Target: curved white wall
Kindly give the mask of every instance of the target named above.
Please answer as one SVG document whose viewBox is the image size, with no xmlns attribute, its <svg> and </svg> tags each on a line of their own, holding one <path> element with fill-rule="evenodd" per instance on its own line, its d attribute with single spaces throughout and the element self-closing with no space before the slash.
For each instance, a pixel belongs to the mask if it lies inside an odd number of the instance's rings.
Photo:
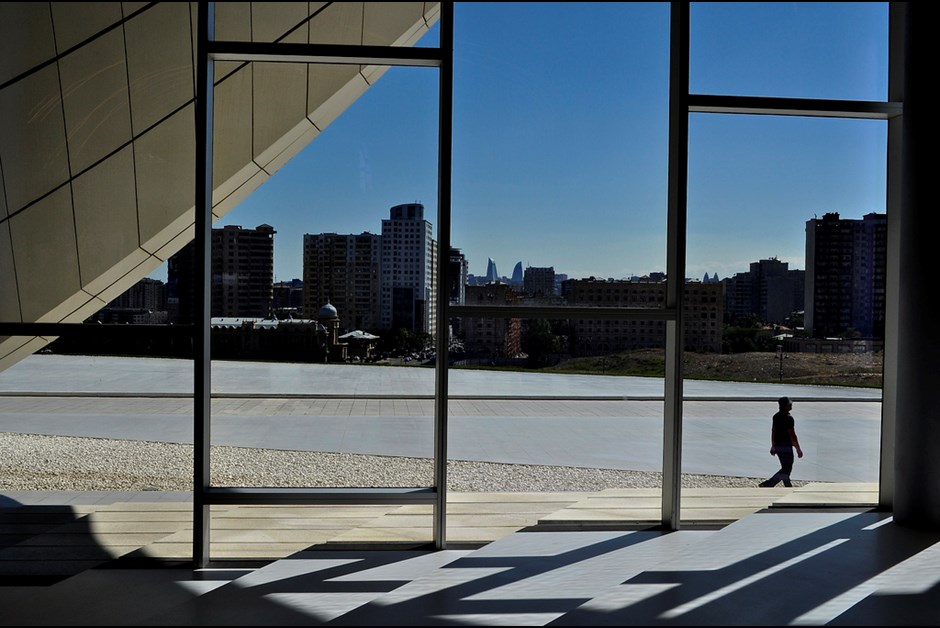
<svg viewBox="0 0 940 628">
<path fill-rule="evenodd" d="M 194 88 L 196 3 L 0 3 L 0 315 L 0 322 L 80 322 L 148 275 L 194 237 Z M 216 71 L 213 215 L 218 218 L 228 212 L 310 142 L 384 73 L 384 67 L 217 63 Z M 405 2 L 292 3 L 288 2 L 216 3 L 216 39 L 408 46 L 414 44 L 438 18 L 439 3 Z M 43 347 L 51 338 L 11 337 L 0 339 L 0 370 Z"/>
</svg>

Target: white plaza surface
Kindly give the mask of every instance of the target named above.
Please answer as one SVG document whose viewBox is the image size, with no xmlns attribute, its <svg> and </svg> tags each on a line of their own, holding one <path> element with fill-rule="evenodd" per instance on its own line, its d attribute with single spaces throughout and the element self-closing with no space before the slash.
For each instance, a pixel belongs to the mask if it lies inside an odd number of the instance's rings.
<svg viewBox="0 0 940 628">
<path fill-rule="evenodd" d="M 448 457 L 453 459 L 654 471 L 662 470 L 663 379 L 451 369 L 449 376 Z M 432 368 L 242 362 L 213 362 L 211 377 L 213 396 L 211 442 L 215 445 L 404 456 L 431 457 L 433 450 L 434 372 Z M 793 479 L 842 482 L 877 482 L 881 426 L 881 391 L 876 389 L 691 381 L 684 384 L 682 472 L 759 477 L 773 473 L 777 461 L 769 455 L 770 421 L 778 397 L 786 395 L 794 400 L 793 414 L 805 456 L 794 465 Z M 192 361 L 168 359 L 33 355 L 0 373 L 0 431 L 20 433 L 192 443 Z"/>
</svg>

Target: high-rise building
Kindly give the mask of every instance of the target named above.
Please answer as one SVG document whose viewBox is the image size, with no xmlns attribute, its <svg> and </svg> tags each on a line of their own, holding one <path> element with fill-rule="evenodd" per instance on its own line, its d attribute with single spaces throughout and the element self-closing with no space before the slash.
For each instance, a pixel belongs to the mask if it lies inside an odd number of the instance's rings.
<svg viewBox="0 0 940 628">
<path fill-rule="evenodd" d="M 450 251 L 449 264 L 449 299 L 451 304 L 462 304 L 465 302 L 466 288 L 468 281 L 468 262 L 464 254 L 458 249 L 452 247 Z"/>
<path fill-rule="evenodd" d="M 521 286 L 524 282 L 524 271 L 523 266 L 521 261 L 518 261 L 514 267 L 511 278 L 510 283 L 515 286 Z"/>
<path fill-rule="evenodd" d="M 89 317 L 88 322 L 127 324 L 163 324 L 168 321 L 167 298 L 167 286 L 163 281 L 151 278 L 143 278 L 126 291 L 113 300 L 105 307 Z"/>
<path fill-rule="evenodd" d="M 334 233 L 304 234 L 303 256 L 304 310 L 306 318 L 315 318 L 324 304 L 329 303 L 342 313 L 342 331 L 377 329 L 380 325 L 380 292 L 382 236 L 365 232 L 358 235 L 343 235 Z"/>
<path fill-rule="evenodd" d="M 424 207 L 421 203 L 400 204 L 391 208 L 389 219 L 383 219 L 381 244 L 382 252 L 381 265 L 380 326 L 385 329 L 403 327 L 413 332 L 433 334 L 436 328 L 435 315 L 437 242 L 433 239 L 431 223 L 424 219 Z"/>
<path fill-rule="evenodd" d="M 733 318 L 755 317 L 760 321 L 772 323 L 784 323 L 791 314 L 804 309 L 804 288 L 805 272 L 800 270 L 789 270 L 787 263 L 774 258 L 770 258 L 751 263 L 748 273 L 737 273 L 732 277 L 725 280 L 725 311 Z"/>
<path fill-rule="evenodd" d="M 240 226 L 230 225 L 211 230 L 211 316 L 216 317 L 267 317 L 271 315 L 273 297 L 274 241 L 275 230 L 271 225 L 263 224 L 253 229 L 245 229 Z M 171 321 L 187 323 L 193 321 L 195 264 L 194 259 L 194 243 L 191 242 L 168 259 L 167 297 Z"/>
<path fill-rule="evenodd" d="M 295 315 L 300 316 L 303 311 L 303 296 L 304 292 L 303 281 L 297 278 L 291 280 L 276 282 L 273 287 L 273 308 L 276 318 L 283 318 L 292 317 Z"/>
<path fill-rule="evenodd" d="M 884 338 L 885 310 L 887 231 L 887 214 L 868 213 L 861 219 L 841 219 L 838 213 L 827 213 L 820 219 L 815 218 L 806 222 L 806 266 L 804 326 L 808 334 L 815 337 L 837 336 L 847 334 L 880 339 Z"/>
<path fill-rule="evenodd" d="M 499 281 L 500 278 L 495 261 L 491 258 L 488 258 L 486 276 L 486 283 Z"/>
<path fill-rule="evenodd" d="M 555 294 L 555 276 L 554 267 L 534 267 L 530 266 L 525 269 L 523 282 L 524 288 L 524 292 L 529 296 L 538 298 L 545 297 L 549 297 Z"/>
<path fill-rule="evenodd" d="M 160 311 L 166 311 L 166 286 L 163 281 L 151 278 L 143 278 L 136 283 L 109 304 L 108 307 L 114 308 L 137 309 Z"/>
<path fill-rule="evenodd" d="M 212 230 L 212 294 L 213 306 L 217 303 L 222 316 L 270 316 L 273 297 L 274 239 L 275 229 L 267 223 L 252 229 L 244 229 L 239 226 L 229 226 Z"/>
</svg>

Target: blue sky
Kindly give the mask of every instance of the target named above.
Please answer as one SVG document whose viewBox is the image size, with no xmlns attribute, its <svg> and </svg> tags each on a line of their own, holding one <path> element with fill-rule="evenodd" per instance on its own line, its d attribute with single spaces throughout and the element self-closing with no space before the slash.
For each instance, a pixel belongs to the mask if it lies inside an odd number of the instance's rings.
<svg viewBox="0 0 940 628">
<path fill-rule="evenodd" d="M 669 4 L 665 3 L 473 3 L 458 3 L 455 16 L 453 229 L 450 240 L 468 256 L 470 273 L 483 275 L 490 256 L 506 276 L 516 264 L 551 267 L 572 277 L 621 277 L 665 270 Z M 745 272 L 752 261 L 775 257 L 803 270 L 806 220 L 833 211 L 848 219 L 885 210 L 885 126 L 884 122 L 694 114 L 690 119 L 688 277 Z M 391 205 L 416 201 L 425 203 L 426 215 L 437 228 L 437 70 L 424 68 L 393 68 L 291 162 L 218 223 L 253 227 L 264 222 L 274 225 L 276 280 L 302 277 L 303 233 L 378 233 Z M 697 93 L 875 100 L 886 99 L 887 3 L 692 3 L 691 91 Z M 437 45 L 436 27 L 418 45 Z"/>
</svg>

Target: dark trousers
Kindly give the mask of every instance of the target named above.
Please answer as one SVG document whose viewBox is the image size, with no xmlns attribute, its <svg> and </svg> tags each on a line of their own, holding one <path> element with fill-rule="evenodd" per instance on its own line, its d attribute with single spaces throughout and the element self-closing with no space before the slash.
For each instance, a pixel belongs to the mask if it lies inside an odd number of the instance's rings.
<svg viewBox="0 0 940 628">
<path fill-rule="evenodd" d="M 774 449 L 781 466 L 780 470 L 770 478 L 760 485 L 772 488 L 782 481 L 785 487 L 792 487 L 790 476 L 794 461 L 794 452 L 792 447 L 778 446 Z"/>
</svg>

